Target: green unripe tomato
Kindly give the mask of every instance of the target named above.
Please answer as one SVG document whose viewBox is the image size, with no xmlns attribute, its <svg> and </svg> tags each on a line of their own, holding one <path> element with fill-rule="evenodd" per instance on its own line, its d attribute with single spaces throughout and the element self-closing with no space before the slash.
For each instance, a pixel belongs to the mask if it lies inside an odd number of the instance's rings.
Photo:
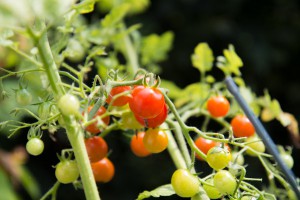
<svg viewBox="0 0 300 200">
<path fill-rule="evenodd" d="M 240 199 L 243 200 L 256 200 L 258 198 L 251 196 L 244 196 Z"/>
<path fill-rule="evenodd" d="M 63 115 L 74 115 L 78 113 L 80 107 L 80 103 L 77 97 L 73 95 L 69 94 L 64 94 L 59 100 L 57 105 L 60 110 L 61 111 Z"/>
<path fill-rule="evenodd" d="M 215 186 L 212 186 L 205 184 L 204 183 L 203 188 L 207 194 L 210 199 L 218 199 L 222 197 L 222 195 L 219 191 Z M 211 178 L 206 181 L 206 182 L 212 185 L 214 185 L 213 180 L 212 178 Z"/>
<path fill-rule="evenodd" d="M 234 192 L 236 188 L 237 184 L 235 177 L 228 171 L 226 170 L 221 170 L 217 172 L 213 178 L 213 181 L 214 185 L 216 188 L 220 193 L 225 195 L 228 194 L 232 195 Z"/>
<path fill-rule="evenodd" d="M 171 183 L 174 190 L 177 195 L 181 197 L 191 197 L 195 195 L 199 192 L 200 187 L 200 183 L 197 176 L 195 176 L 185 169 L 177 169 L 173 174 L 171 179 Z"/>
<path fill-rule="evenodd" d="M 26 149 L 28 153 L 35 156 L 39 155 L 43 152 L 44 148 L 44 142 L 39 138 L 31 138 L 31 140 L 30 138 L 26 144 Z"/>
<path fill-rule="evenodd" d="M 246 150 L 246 153 L 251 156 L 257 156 L 256 152 L 262 153 L 265 152 L 265 146 L 263 142 L 259 140 L 261 139 L 255 135 L 255 136 L 248 137 L 246 140 L 247 143 L 246 146 L 251 147 Z M 254 150 L 256 151 L 253 151 Z"/>
<path fill-rule="evenodd" d="M 30 92 L 26 89 L 21 89 L 17 91 L 16 92 L 16 99 L 17 103 L 23 106 L 25 106 L 31 103 L 32 101 L 32 96 Z"/>
<path fill-rule="evenodd" d="M 286 153 L 281 153 L 280 156 L 283 161 L 290 170 L 292 168 L 294 164 L 294 160 L 292 156 L 290 154 Z"/>
<path fill-rule="evenodd" d="M 210 166 L 211 167 L 216 170 L 219 170 L 224 168 L 228 165 L 231 160 L 231 154 L 228 149 L 220 147 L 217 146 L 210 149 L 207 154 L 207 162 Z"/>
<path fill-rule="evenodd" d="M 55 171 L 55 175 L 58 181 L 64 184 L 72 183 L 73 182 L 77 180 L 79 176 L 79 172 L 77 164 L 75 160 L 64 160 L 60 162 L 59 162 L 56 167 Z"/>
<path fill-rule="evenodd" d="M 232 157 L 231 160 L 232 162 L 242 166 L 244 163 L 244 158 L 243 154 L 241 154 L 237 152 L 231 152 Z"/>
</svg>

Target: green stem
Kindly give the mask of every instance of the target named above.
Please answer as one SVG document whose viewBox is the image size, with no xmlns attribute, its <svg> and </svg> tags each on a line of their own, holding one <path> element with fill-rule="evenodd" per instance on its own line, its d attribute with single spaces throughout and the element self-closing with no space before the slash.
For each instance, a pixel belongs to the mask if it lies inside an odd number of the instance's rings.
<svg viewBox="0 0 300 200">
<path fill-rule="evenodd" d="M 128 34 L 126 34 L 123 38 L 123 42 L 125 46 L 124 51 L 125 52 L 123 52 L 128 62 L 129 62 L 128 71 L 130 75 L 130 77 L 134 77 L 132 76 L 138 71 L 139 67 L 138 59 L 137 54 L 134 48 L 131 40 Z M 124 28 L 125 30 L 125 26 L 124 24 Z"/>
<path fill-rule="evenodd" d="M 61 183 L 57 181 L 52 187 L 52 188 L 49 189 L 48 192 L 43 195 L 40 199 L 40 200 L 44 200 L 50 195 L 53 197 L 50 199 L 56 199 L 56 193 L 60 184 Z"/>
<path fill-rule="evenodd" d="M 63 115 L 63 119 L 65 123 L 65 127 L 67 134 L 69 140 L 74 151 L 75 156 L 78 166 L 85 194 L 87 200 L 98 200 L 100 199 L 96 183 L 93 174 L 88 156 L 86 150 L 84 140 L 84 134 L 82 129 L 80 125 L 73 116 L 69 116 Z M 39 53 L 42 62 L 49 81 L 51 87 L 54 93 L 54 97 L 57 101 L 65 92 L 61 84 L 62 82 L 59 73 L 58 69 L 54 61 L 51 49 L 48 40 L 47 36 L 46 27 L 43 22 L 38 20 L 36 26 L 36 27 L 41 34 L 39 37 L 30 29 L 28 30 L 31 37 L 35 40 Z"/>
</svg>

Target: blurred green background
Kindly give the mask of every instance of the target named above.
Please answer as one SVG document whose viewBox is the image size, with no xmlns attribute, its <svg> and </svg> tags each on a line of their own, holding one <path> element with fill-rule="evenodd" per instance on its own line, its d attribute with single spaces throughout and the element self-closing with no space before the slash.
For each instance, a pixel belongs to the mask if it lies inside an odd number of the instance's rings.
<svg viewBox="0 0 300 200">
<path fill-rule="evenodd" d="M 152 0 L 149 8 L 145 13 L 127 18 L 127 24 L 142 23 L 141 31 L 143 35 L 154 33 L 160 34 L 170 30 L 174 32 L 175 36 L 173 47 L 167 60 L 161 63 L 162 69 L 160 77 L 174 81 L 178 86 L 182 87 L 199 80 L 199 72 L 191 66 L 190 56 L 193 52 L 194 47 L 200 42 L 207 42 L 213 50 L 215 56 L 222 54 L 222 50 L 228 47 L 228 44 L 234 44 L 237 54 L 242 58 L 245 67 L 241 70 L 246 84 L 250 86 L 255 93 L 261 96 L 267 87 L 272 97 L 278 99 L 284 111 L 294 114 L 296 119 L 300 119 L 300 110 L 299 106 L 300 98 L 299 59 L 300 53 L 300 2 L 296 0 L 228 0 L 224 1 L 214 0 Z M 108 184 L 99 184 L 101 197 L 105 200 L 131 200 L 136 198 L 141 191 L 153 189 L 160 185 L 169 183 L 171 175 L 175 168 L 167 152 L 147 158 L 137 158 L 129 151 L 129 140 L 120 136 L 121 133 L 117 132 L 107 136 L 107 141 L 112 153 L 110 157 L 116 168 L 115 178 Z M 42 156 L 36 157 L 30 157 L 25 166 L 34 176 L 42 192 L 45 193 L 55 182 L 54 170 L 53 166 L 58 162 L 56 155 L 63 148 L 69 147 L 63 133 L 59 131 L 57 142 L 52 141 L 47 134 L 44 134 L 45 150 Z M 287 132 L 277 121 L 265 124 L 276 144 L 290 145 L 291 141 Z M 1 135 L 0 142 L 0 148 L 9 151 L 18 145 L 25 146 L 27 134 L 19 134 L 10 140 Z M 82 190 L 75 191 L 71 185 L 62 185 L 58 192 L 58 199 L 67 199 L 78 200 L 85 199 Z M 259 163 L 253 159 L 249 158 L 248 177 L 255 177 L 263 176 L 264 172 Z M 294 149 L 293 154 L 295 158 L 294 172 L 299 176 L 300 158 L 300 149 Z M 16 190 L 24 200 L 31 199 L 23 187 L 19 185 Z M 205 173 L 209 169 L 205 163 L 197 162 L 196 167 Z M 214 75 L 219 79 L 223 78 L 222 74 L 216 71 Z M 179 199 L 175 195 L 164 199 Z M 5 183 L 0 179 L 0 189 Z M 197 125 L 197 121 L 191 121 L 190 124 Z M 93 17 L 102 15 L 96 13 Z M 0 199 L 7 199 L 2 197 L 0 191 Z"/>
</svg>

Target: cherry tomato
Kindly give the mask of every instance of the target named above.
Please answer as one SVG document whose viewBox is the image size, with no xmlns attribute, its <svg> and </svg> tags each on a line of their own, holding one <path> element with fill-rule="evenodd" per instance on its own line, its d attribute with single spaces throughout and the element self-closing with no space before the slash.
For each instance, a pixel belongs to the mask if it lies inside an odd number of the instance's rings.
<svg viewBox="0 0 300 200">
<path fill-rule="evenodd" d="M 77 164 L 75 160 L 62 160 L 64 161 L 59 162 L 56 167 L 55 171 L 55 175 L 58 181 L 65 184 L 71 183 L 75 181 L 79 178 L 79 172 Z"/>
<path fill-rule="evenodd" d="M 213 178 L 209 178 L 209 179 L 205 181 L 210 184 L 211 184 L 211 185 L 203 184 L 203 188 L 207 194 L 210 199 L 218 199 L 222 197 L 223 196 L 219 191 L 214 185 L 213 180 Z M 214 186 L 211 186 L 212 184 Z"/>
<path fill-rule="evenodd" d="M 91 165 L 95 180 L 98 182 L 106 183 L 110 181 L 111 181 L 114 176 L 115 172 L 115 169 L 113 163 L 106 157 L 99 161 L 92 163 L 91 164 Z"/>
<path fill-rule="evenodd" d="M 237 115 L 231 120 L 231 124 L 234 136 L 237 137 L 249 137 L 254 135 L 255 133 L 255 129 L 251 122 L 250 121 L 246 116 L 242 115 Z"/>
<path fill-rule="evenodd" d="M 95 162 L 100 160 L 107 156 L 108 151 L 108 147 L 106 142 L 102 137 L 96 136 L 94 136 L 86 139 L 85 140 L 85 144 L 88 155 L 91 162 Z"/>
<path fill-rule="evenodd" d="M 136 156 L 141 157 L 145 157 L 151 154 L 145 147 L 144 142 L 143 144 L 143 140 L 145 133 L 146 132 L 138 132 L 137 134 L 132 136 L 130 146 L 132 151 Z"/>
<path fill-rule="evenodd" d="M 16 99 L 17 103 L 23 106 L 25 106 L 31 103 L 32 101 L 32 97 L 31 93 L 26 89 L 24 88 L 22 89 L 21 89 L 17 91 L 16 92 Z"/>
<path fill-rule="evenodd" d="M 132 97 L 129 102 L 130 109 L 131 109 L 134 114 L 144 119 L 154 118 L 155 117 L 161 113 L 165 104 L 164 96 L 160 90 L 156 88 L 147 87 L 143 86 L 138 86 L 133 89 L 132 94 L 131 92 Z"/>
<path fill-rule="evenodd" d="M 220 144 L 222 143 L 218 142 L 212 140 L 206 139 L 202 137 L 197 137 L 199 138 L 196 138 L 194 142 L 196 146 L 197 146 L 199 150 L 203 152 L 203 153 L 207 155 L 208 151 L 212 148 L 218 146 L 222 145 Z M 229 148 L 228 144 L 225 144 L 226 149 L 229 151 L 230 151 L 230 146 Z M 198 160 L 204 160 L 201 157 L 196 154 L 196 158 L 200 159 Z"/>
<path fill-rule="evenodd" d="M 195 176 L 185 169 L 177 169 L 173 174 L 171 178 L 171 184 L 176 194 L 181 197 L 191 197 L 195 195 L 199 192 L 200 187 L 200 183 L 197 176 Z"/>
<path fill-rule="evenodd" d="M 145 147 L 149 152 L 154 153 L 159 153 L 166 149 L 168 145 L 168 137 L 165 131 L 158 129 L 148 129 L 145 133 L 145 135 L 143 139 L 143 144 L 144 142 Z"/>
<path fill-rule="evenodd" d="M 286 153 L 281 153 L 280 156 L 283 161 L 290 170 L 292 168 L 294 164 L 294 160 L 292 156 L 290 154 Z"/>
<path fill-rule="evenodd" d="M 154 118 L 144 119 L 136 115 L 135 116 L 136 120 L 142 125 L 145 127 L 154 128 L 155 128 L 162 124 L 166 120 L 168 113 L 167 105 L 165 104 L 163 109 L 162 112 L 155 117 Z"/>
<path fill-rule="evenodd" d="M 91 124 L 85 128 L 86 130 L 87 131 L 93 134 L 96 134 L 100 132 L 101 131 L 97 125 L 97 122 L 95 122 Z M 105 107 L 101 106 L 96 113 L 93 118 L 97 118 L 95 117 L 99 116 L 103 115 L 106 111 Z M 108 125 L 110 121 L 110 117 L 109 116 L 105 116 L 107 117 L 102 118 L 102 121 L 107 125 Z M 88 112 L 90 112 L 93 107 L 91 106 L 88 107 Z"/>
<path fill-rule="evenodd" d="M 207 109 L 211 115 L 211 116 L 216 117 L 225 117 L 228 112 L 230 108 L 230 104 L 228 100 L 223 96 L 213 96 L 209 98 L 207 102 Z"/>
<path fill-rule="evenodd" d="M 26 144 L 26 149 L 28 153 L 35 156 L 39 155 L 43 152 L 44 148 L 44 142 L 39 138 L 31 138 L 31 140 L 30 138 Z"/>
<path fill-rule="evenodd" d="M 246 152 L 248 155 L 256 157 L 257 155 L 257 153 L 255 152 L 261 153 L 265 152 L 265 146 L 264 144 L 257 135 L 253 135 L 255 136 L 252 136 L 246 139 L 246 144 L 247 142 L 246 146 L 251 147 L 247 149 Z"/>
<path fill-rule="evenodd" d="M 114 96 L 126 91 L 130 91 L 131 89 L 131 87 L 129 86 L 120 86 L 112 88 L 112 90 L 111 90 L 109 95 L 106 101 L 109 105 L 112 102 L 112 105 L 115 106 L 123 106 L 127 104 L 129 102 L 130 98 L 128 95 L 123 95 L 115 99 L 114 99 L 113 103 L 112 100 Z"/>
<path fill-rule="evenodd" d="M 231 160 L 232 162 L 242 166 L 244 163 L 244 158 L 243 154 L 236 152 L 231 152 L 232 158 Z"/>
<path fill-rule="evenodd" d="M 211 167 L 216 170 L 219 170 L 224 168 L 228 165 L 231 160 L 231 154 L 229 150 L 228 152 L 228 149 L 220 147 L 217 146 L 210 149 L 207 154 L 207 162 L 210 166 Z"/>
<path fill-rule="evenodd" d="M 231 173 L 226 170 L 220 170 L 214 175 L 213 180 L 214 185 L 216 188 L 220 193 L 225 195 L 228 194 L 232 195 L 234 192 L 237 186 L 237 183 L 235 178 Z"/>
<path fill-rule="evenodd" d="M 59 99 L 58 103 L 58 107 L 64 116 L 65 115 L 74 115 L 78 113 L 80 107 L 80 103 L 77 97 L 71 94 L 65 94 Z"/>
<path fill-rule="evenodd" d="M 140 129 L 144 127 L 136 120 L 136 118 L 132 112 L 130 111 L 131 112 L 127 112 L 121 115 L 121 127 L 125 129 L 131 129 L 135 130 L 136 129 Z"/>
</svg>

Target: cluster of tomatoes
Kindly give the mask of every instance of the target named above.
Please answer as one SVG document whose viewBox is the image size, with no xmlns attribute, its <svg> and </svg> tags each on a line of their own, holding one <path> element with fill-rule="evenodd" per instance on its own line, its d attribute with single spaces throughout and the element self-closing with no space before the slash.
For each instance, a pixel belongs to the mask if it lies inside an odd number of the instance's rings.
<svg viewBox="0 0 300 200">
<path fill-rule="evenodd" d="M 166 132 L 160 129 L 159 126 L 166 120 L 168 111 L 162 92 L 158 89 L 154 87 L 142 86 L 135 86 L 133 89 L 129 86 L 119 86 L 112 88 L 105 102 L 113 107 L 121 107 L 129 105 L 130 110 L 122 115 L 122 126 L 126 128 L 143 130 L 133 134 L 130 145 L 132 151 L 136 156 L 143 157 L 150 155 L 152 153 L 159 153 L 166 149 L 168 144 L 168 138 Z M 85 143 L 88 155 L 91 163 L 91 167 L 96 181 L 104 183 L 108 182 L 114 177 L 114 166 L 107 156 L 108 150 L 108 146 L 104 139 L 97 134 L 102 131 L 99 127 L 99 121 L 95 121 L 84 128 L 91 136 L 85 139 Z M 102 105 L 96 113 L 93 118 L 100 117 L 103 124 L 108 125 L 110 121 L 110 117 L 106 113 L 106 108 Z M 88 112 L 92 111 L 92 106 L 88 107 Z"/>
<path fill-rule="evenodd" d="M 233 172 L 225 169 L 229 164 L 230 162 L 240 164 L 238 165 L 243 165 L 244 161 L 243 154 L 236 152 L 232 152 L 228 144 L 225 144 L 211 140 L 199 137 L 194 140 L 195 145 L 206 155 L 206 161 L 213 170 L 217 171 L 214 175 L 207 179 L 203 187 L 210 199 L 218 199 L 225 195 L 231 195 L 235 193 L 237 185 L 237 181 Z M 249 155 L 255 156 L 259 152 L 261 153 L 265 151 L 265 146 L 258 138 L 255 133 L 255 129 L 249 119 L 244 115 L 238 114 L 232 118 L 230 124 L 234 137 L 245 137 L 246 141 L 245 143 L 248 147 L 246 151 Z M 199 192 L 199 182 L 196 177 L 189 171 L 185 169 L 179 169 L 174 172 L 171 181 L 171 183 L 176 193 L 182 197 L 192 197 Z M 224 117 L 227 115 L 230 109 L 230 102 L 223 96 L 219 95 L 210 97 L 207 102 L 207 109 L 210 115 L 215 118 Z M 197 155 L 196 158 L 203 161 L 204 159 Z"/>
</svg>

